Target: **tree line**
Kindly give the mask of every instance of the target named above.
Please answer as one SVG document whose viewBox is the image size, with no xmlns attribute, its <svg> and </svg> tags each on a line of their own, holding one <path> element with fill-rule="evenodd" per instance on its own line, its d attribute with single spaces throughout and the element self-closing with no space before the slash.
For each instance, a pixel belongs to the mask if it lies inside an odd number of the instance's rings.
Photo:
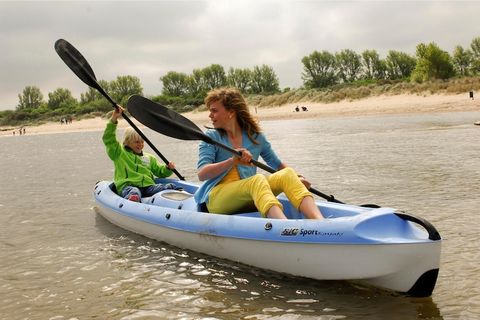
<svg viewBox="0 0 480 320">
<path fill-rule="evenodd" d="M 328 51 L 315 51 L 301 59 L 303 67 L 301 75 L 304 89 L 321 89 L 340 84 L 360 83 L 365 81 L 374 83 L 389 80 L 423 82 L 435 79 L 446 79 L 456 76 L 474 76 L 480 74 L 480 36 L 472 40 L 469 49 L 458 45 L 451 54 L 443 50 L 434 42 L 427 44 L 421 43 L 417 45 L 415 55 L 391 49 L 383 60 L 376 50 L 366 50 L 360 53 L 347 49 L 332 53 Z M 279 79 L 272 67 L 267 65 L 255 66 L 251 69 L 247 68 L 230 68 L 226 72 L 224 67 L 218 64 L 213 64 L 204 68 L 193 70 L 191 74 L 174 71 L 170 71 L 159 78 L 163 88 L 160 95 L 152 97 L 152 100 L 162 103 L 178 111 L 187 111 L 201 105 L 206 94 L 210 89 L 226 86 L 236 87 L 246 94 L 255 94 L 268 95 L 280 92 Z M 0 123 L 8 123 L 43 118 L 53 118 L 67 114 L 80 115 L 95 112 L 111 112 L 111 105 L 94 89 L 90 88 L 80 96 L 80 100 L 75 99 L 70 90 L 61 87 L 50 93 L 47 101 L 37 86 L 27 86 L 19 96 L 19 103 L 15 111 L 0 111 Z M 112 81 L 99 80 L 100 84 L 115 100 L 124 105 L 131 94 L 143 94 L 143 89 L 139 78 L 125 74 Z M 287 87 L 283 91 L 291 90 Z"/>
<path fill-rule="evenodd" d="M 446 79 L 456 76 L 463 76 L 478 75 L 480 71 L 480 36 L 472 40 L 470 47 L 466 49 L 459 45 L 455 47 L 452 55 L 441 49 L 436 43 L 422 44 L 417 45 L 415 57 L 401 51 L 390 50 L 385 59 L 381 59 L 376 50 L 365 50 L 361 54 L 349 49 L 342 50 L 336 53 L 331 53 L 327 51 L 315 51 L 309 55 L 302 58 L 303 68 L 302 78 L 305 87 L 310 89 L 323 88 L 342 83 L 350 83 L 363 80 L 379 81 L 384 80 L 401 80 L 412 81 L 420 83 L 435 79 Z"/>
<path fill-rule="evenodd" d="M 44 119 L 55 120 L 61 118 L 66 115 L 74 115 L 79 116 L 95 112 L 104 113 L 111 111 L 112 107 L 98 91 L 92 88 L 88 88 L 87 92 L 81 93 L 80 100 L 77 100 L 68 88 L 59 88 L 48 94 L 48 98 L 45 102 L 44 96 L 39 88 L 35 86 L 28 86 L 23 89 L 22 93 L 18 95 L 19 101 L 15 111 L 4 111 L 0 113 L 0 124 L 14 124 L 34 120 Z M 99 80 L 100 86 L 106 90 L 114 100 L 125 106 L 128 98 L 128 97 L 134 94 L 143 94 L 143 89 L 139 78 L 130 75 L 118 76 L 115 80 L 111 81 Z"/>
</svg>

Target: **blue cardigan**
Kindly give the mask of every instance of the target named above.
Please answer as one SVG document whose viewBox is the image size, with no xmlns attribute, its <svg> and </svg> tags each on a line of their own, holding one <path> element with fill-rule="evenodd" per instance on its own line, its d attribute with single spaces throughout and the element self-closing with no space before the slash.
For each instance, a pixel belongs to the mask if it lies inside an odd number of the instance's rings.
<svg viewBox="0 0 480 320">
<path fill-rule="evenodd" d="M 272 149 L 270 144 L 263 133 L 259 133 L 255 138 L 258 144 L 253 143 L 248 137 L 246 132 L 242 130 L 242 147 L 250 151 L 254 160 L 258 160 L 259 156 L 271 167 L 277 170 L 281 164 L 280 160 Z M 201 142 L 199 146 L 199 159 L 197 165 L 198 169 L 208 164 L 220 162 L 232 157 L 231 153 L 217 146 L 209 144 L 205 142 Z M 195 199 L 198 204 L 207 203 L 210 191 L 221 181 L 228 172 L 228 170 L 216 177 L 205 181 L 200 187 L 195 194 Z M 219 131 L 214 129 L 209 129 L 204 133 L 214 140 L 233 148 L 226 134 L 221 135 Z M 237 167 L 241 179 L 247 178 L 256 174 L 256 166 L 248 166 L 238 165 Z"/>
</svg>

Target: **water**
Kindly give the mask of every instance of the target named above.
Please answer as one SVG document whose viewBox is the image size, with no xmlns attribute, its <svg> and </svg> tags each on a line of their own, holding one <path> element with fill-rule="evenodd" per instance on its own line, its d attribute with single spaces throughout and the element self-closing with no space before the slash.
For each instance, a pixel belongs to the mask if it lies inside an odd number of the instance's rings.
<svg viewBox="0 0 480 320">
<path fill-rule="evenodd" d="M 480 319 L 479 263 L 480 145 L 480 127 L 472 125 L 480 119 L 479 112 L 418 115 L 271 121 L 261 123 L 273 146 L 284 161 L 309 178 L 315 188 L 349 203 L 375 203 L 398 208 L 425 218 L 435 225 L 443 237 L 442 258 L 438 283 L 431 298 L 408 298 L 339 281 L 332 282 L 293 278 L 210 257 L 155 241 L 121 230 L 94 213 L 92 189 L 96 181 L 110 178 L 113 173 L 112 165 L 104 153 L 100 132 L 73 133 L 0 138 L 0 319 L 387 319 Z M 197 142 L 179 141 L 145 130 L 148 137 L 169 160 L 176 162 L 178 170 L 188 179 L 196 181 Z"/>
</svg>

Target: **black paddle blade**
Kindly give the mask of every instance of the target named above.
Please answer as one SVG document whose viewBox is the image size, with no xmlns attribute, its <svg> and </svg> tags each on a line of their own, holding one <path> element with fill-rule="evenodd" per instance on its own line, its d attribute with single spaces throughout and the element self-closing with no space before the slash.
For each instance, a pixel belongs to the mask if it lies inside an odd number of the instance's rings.
<svg viewBox="0 0 480 320">
<path fill-rule="evenodd" d="M 57 53 L 60 57 L 71 70 L 87 85 L 96 89 L 111 103 L 115 106 L 116 102 L 110 97 L 98 83 L 96 79 L 95 75 L 91 67 L 87 61 L 79 51 L 72 45 L 67 41 L 63 39 L 60 39 L 56 41 L 54 46 Z"/>
<path fill-rule="evenodd" d="M 210 138 L 203 133 L 193 122 L 179 114 L 159 104 L 139 95 L 132 95 L 127 102 L 127 109 L 131 115 L 144 125 L 155 131 L 170 137 L 183 140 L 202 140 L 210 143 Z"/>
<path fill-rule="evenodd" d="M 99 85 L 96 80 L 95 75 L 91 67 L 87 61 L 79 51 L 72 45 L 67 41 L 63 39 L 60 39 L 56 41 L 54 46 L 57 53 L 60 57 L 71 70 L 86 84 L 91 87 L 93 87 L 103 92 L 103 89 Z"/>
</svg>

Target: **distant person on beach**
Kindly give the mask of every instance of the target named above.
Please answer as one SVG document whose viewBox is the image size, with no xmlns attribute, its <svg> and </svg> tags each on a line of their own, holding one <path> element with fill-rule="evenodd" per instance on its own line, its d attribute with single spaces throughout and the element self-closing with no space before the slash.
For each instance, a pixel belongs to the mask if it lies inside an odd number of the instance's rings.
<svg viewBox="0 0 480 320">
<path fill-rule="evenodd" d="M 179 189 L 173 183 L 163 184 L 159 184 L 155 183 L 155 177 L 163 178 L 170 176 L 175 168 L 175 164 L 171 162 L 166 165 L 159 164 L 154 156 L 143 151 L 144 144 L 144 140 L 134 129 L 130 127 L 125 130 L 123 144 L 119 143 L 116 138 L 116 131 L 119 117 L 123 114 L 123 107 L 117 106 L 106 126 L 102 139 L 106 147 L 106 152 L 109 157 L 114 163 L 114 183 L 119 195 L 131 201 L 139 202 L 142 197 L 147 197 L 166 189 Z"/>
<path fill-rule="evenodd" d="M 231 147 L 241 152 L 241 156 L 233 155 L 228 151 L 202 141 L 199 146 L 198 175 L 199 180 L 204 182 L 195 194 L 195 198 L 202 208 L 214 213 L 231 214 L 255 208 L 259 211 L 263 217 L 286 219 L 282 205 L 275 196 L 284 192 L 293 205 L 308 218 L 315 219 L 324 218 L 316 205 L 313 197 L 307 188 L 310 184 L 278 158 L 258 124 L 251 114 L 243 97 L 238 89 L 228 88 L 222 88 L 210 91 L 205 99 L 205 104 L 209 111 L 209 115 L 214 128 L 207 130 L 206 135 L 215 140 Z M 249 162 L 253 159 L 257 160 L 261 155 L 268 165 L 279 171 L 267 177 L 261 174 L 256 174 L 256 167 Z"/>
</svg>

